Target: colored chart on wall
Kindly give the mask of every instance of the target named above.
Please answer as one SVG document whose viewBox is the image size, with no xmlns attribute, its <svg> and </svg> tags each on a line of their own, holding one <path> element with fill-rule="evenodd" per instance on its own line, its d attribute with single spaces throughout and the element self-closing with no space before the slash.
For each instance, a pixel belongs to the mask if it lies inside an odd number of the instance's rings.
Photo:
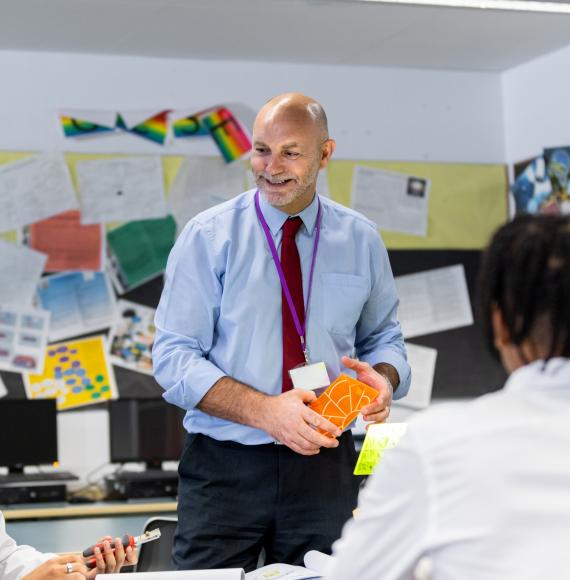
<svg viewBox="0 0 570 580">
<path fill-rule="evenodd" d="M 47 347 L 45 365 L 43 374 L 39 375 L 30 374 L 24 376 L 26 394 L 29 399 L 40 398 L 56 398 L 58 411 L 75 408 L 97 403 L 107 400 L 114 399 L 118 397 L 114 376 L 106 353 L 105 336 L 97 336 L 84 339 L 53 344 Z"/>
</svg>

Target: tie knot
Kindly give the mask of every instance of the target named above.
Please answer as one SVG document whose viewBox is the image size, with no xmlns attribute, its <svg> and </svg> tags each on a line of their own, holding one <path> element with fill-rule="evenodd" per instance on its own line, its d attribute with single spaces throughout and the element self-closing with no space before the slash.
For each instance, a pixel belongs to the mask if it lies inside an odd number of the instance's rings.
<svg viewBox="0 0 570 580">
<path fill-rule="evenodd" d="M 294 238 L 303 222 L 299 216 L 297 216 L 292 218 L 288 218 L 285 222 L 283 226 L 283 238 Z"/>
</svg>

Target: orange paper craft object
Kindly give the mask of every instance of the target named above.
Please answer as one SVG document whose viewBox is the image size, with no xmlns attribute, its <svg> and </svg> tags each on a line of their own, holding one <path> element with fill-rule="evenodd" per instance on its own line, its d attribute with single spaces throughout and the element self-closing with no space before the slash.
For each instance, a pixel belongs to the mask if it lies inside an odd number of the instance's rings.
<svg viewBox="0 0 570 580">
<path fill-rule="evenodd" d="M 362 408 L 375 400 L 379 394 L 377 390 L 363 383 L 344 374 L 341 374 L 317 399 L 310 404 L 310 408 L 324 417 L 336 425 L 343 430 L 347 428 L 356 418 Z M 318 431 L 326 435 L 331 435 L 327 432 L 318 428 Z"/>
</svg>

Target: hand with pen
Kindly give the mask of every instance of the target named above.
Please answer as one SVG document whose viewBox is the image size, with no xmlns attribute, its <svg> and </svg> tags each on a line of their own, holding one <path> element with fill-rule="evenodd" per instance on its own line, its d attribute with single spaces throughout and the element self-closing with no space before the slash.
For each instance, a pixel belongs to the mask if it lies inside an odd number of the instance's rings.
<svg viewBox="0 0 570 580">
<path fill-rule="evenodd" d="M 125 548 L 120 538 L 113 539 L 108 535 L 99 541 L 96 545 L 91 547 L 91 556 L 85 557 L 74 554 L 58 556 L 47 561 L 22 578 L 22 580 L 55 580 L 61 578 L 68 580 L 92 579 L 98 574 L 118 573 L 124 564 L 134 565 L 137 561 L 136 549 L 129 545 Z"/>
</svg>

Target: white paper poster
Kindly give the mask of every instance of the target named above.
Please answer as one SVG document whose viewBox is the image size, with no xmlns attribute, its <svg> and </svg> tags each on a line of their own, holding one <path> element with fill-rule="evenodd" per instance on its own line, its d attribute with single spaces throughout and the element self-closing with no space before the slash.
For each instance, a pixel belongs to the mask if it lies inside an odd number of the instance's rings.
<svg viewBox="0 0 570 580">
<path fill-rule="evenodd" d="M 77 163 L 76 168 L 80 194 L 81 220 L 82 224 L 90 224 L 117 221 L 131 221 L 164 217 L 168 214 L 164 191 L 164 179 L 160 157 L 133 157 L 85 161 Z"/>
<path fill-rule="evenodd" d="M 437 350 L 429 347 L 406 343 L 408 362 L 411 368 L 412 374 L 412 380 L 408 394 L 403 399 L 393 401 L 393 407 L 401 406 L 409 408 L 420 409 L 426 408 L 430 404 L 437 356 Z"/>
<path fill-rule="evenodd" d="M 430 181 L 423 178 L 361 166 L 356 166 L 354 170 L 352 189 L 352 207 L 376 223 L 380 230 L 392 231 L 417 236 L 426 236 L 428 223 L 428 205 Z"/>
<path fill-rule="evenodd" d="M 455 265 L 397 277 L 395 281 L 400 302 L 398 313 L 404 337 L 407 338 L 439 332 L 473 324 L 473 319 L 466 279 L 463 265 Z"/>
<path fill-rule="evenodd" d="M 48 257 L 44 254 L 20 245 L 16 245 L 0 239 L 0 281 L 0 304 L 13 306 L 28 307 L 32 305 L 35 292 Z"/>
<path fill-rule="evenodd" d="M 78 204 L 65 160 L 61 154 L 51 154 L 47 153 L 12 163 L 0 165 L 0 206 L 2 210 L 0 214 L 0 231 L 6 231 L 18 228 L 68 210 L 77 208 Z"/>
<path fill-rule="evenodd" d="M 168 200 L 174 218 L 180 231 L 187 222 L 201 212 L 236 196 L 244 191 L 245 173 L 245 168 L 242 162 L 226 163 L 222 158 L 195 157 L 185 159 L 173 183 Z"/>
</svg>

